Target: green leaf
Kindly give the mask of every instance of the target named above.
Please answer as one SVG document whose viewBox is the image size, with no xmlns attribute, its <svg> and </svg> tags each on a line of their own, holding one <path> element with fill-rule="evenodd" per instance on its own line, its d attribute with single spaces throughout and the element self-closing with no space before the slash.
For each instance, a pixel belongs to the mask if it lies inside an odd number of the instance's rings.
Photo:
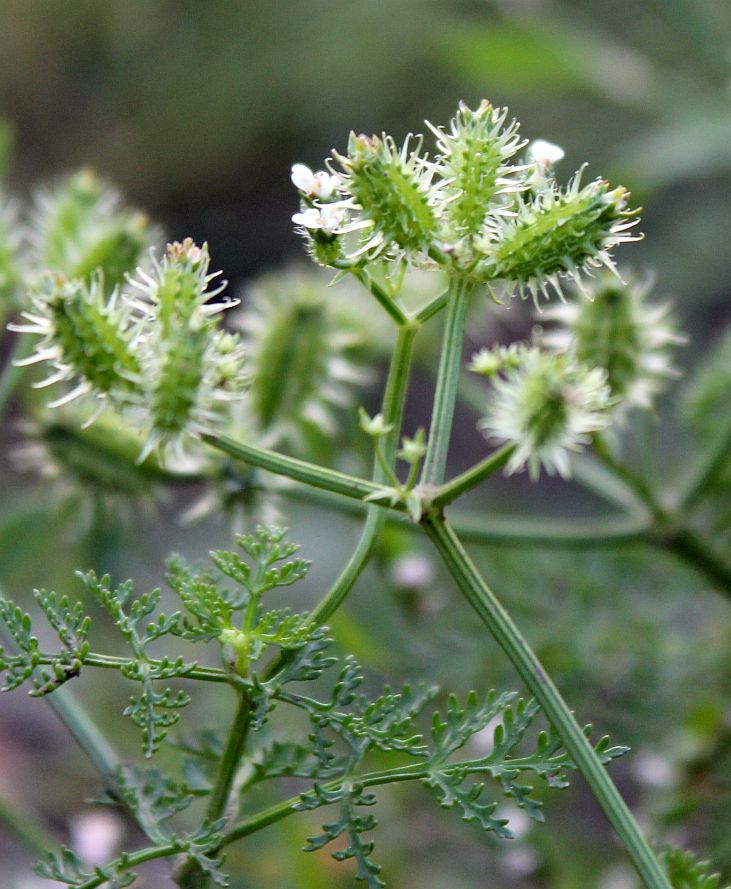
<svg viewBox="0 0 731 889">
<path fill-rule="evenodd" d="M 155 768 L 141 769 L 131 766 L 122 766 L 117 775 L 119 796 L 133 813 L 147 836 L 155 843 L 162 844 L 168 842 L 173 835 L 173 830 L 167 823 L 173 816 L 187 808 L 194 798 L 187 786 L 178 784 Z"/>
<path fill-rule="evenodd" d="M 182 616 L 173 632 L 191 641 L 208 641 L 218 636 L 223 629 L 231 626 L 231 619 L 234 607 L 240 607 L 234 602 L 229 602 L 219 593 L 216 583 L 209 576 L 195 573 L 180 557 L 174 556 L 167 563 L 168 572 L 167 581 L 171 589 L 179 595 L 187 610 L 195 617 L 195 624 Z"/>
<path fill-rule="evenodd" d="M 89 869 L 73 851 L 65 846 L 58 852 L 48 852 L 44 858 L 34 867 L 34 872 L 43 878 L 63 883 L 73 887 L 83 886 L 88 880 L 97 877 L 103 877 L 105 889 L 122 889 L 131 885 L 136 879 L 135 875 L 126 869 L 127 856 L 122 856 L 111 865 L 103 868 L 99 867 Z"/>
<path fill-rule="evenodd" d="M 660 853 L 660 860 L 666 871 L 674 889 L 720 889 L 721 875 L 713 872 L 709 861 L 699 861 L 692 852 L 673 848 L 667 848 Z M 731 889 L 728 885 L 724 889 Z"/>
<path fill-rule="evenodd" d="M 31 618 L 11 601 L 0 599 L 0 617 L 6 625 L 10 635 L 18 647 L 18 653 L 12 654 L 0 649 L 0 670 L 7 673 L 2 691 L 10 691 L 32 678 L 33 685 L 32 696 L 42 696 L 51 692 L 70 679 L 78 675 L 89 650 L 87 639 L 91 618 L 85 614 L 82 603 L 77 603 L 72 607 L 65 596 L 59 598 L 55 593 L 35 589 L 34 595 L 63 646 L 60 653 L 46 654 L 40 651 L 37 639 L 33 636 Z M 41 666 L 42 658 L 51 662 Z"/>
<path fill-rule="evenodd" d="M 330 853 L 337 862 L 353 858 L 356 863 L 356 879 L 367 883 L 368 889 L 382 889 L 386 885 L 380 878 L 381 866 L 369 860 L 374 848 L 373 842 L 364 840 L 361 834 L 373 830 L 377 825 L 377 819 L 371 814 L 363 815 L 358 812 L 356 807 L 373 806 L 376 801 L 375 796 L 357 787 L 349 788 L 343 787 L 334 791 L 328 791 L 316 784 L 312 792 L 303 796 L 298 810 L 312 809 L 340 802 L 340 816 L 337 821 L 323 825 L 323 834 L 308 838 L 304 851 L 317 851 L 342 835 L 348 840 L 346 847 Z"/>
</svg>

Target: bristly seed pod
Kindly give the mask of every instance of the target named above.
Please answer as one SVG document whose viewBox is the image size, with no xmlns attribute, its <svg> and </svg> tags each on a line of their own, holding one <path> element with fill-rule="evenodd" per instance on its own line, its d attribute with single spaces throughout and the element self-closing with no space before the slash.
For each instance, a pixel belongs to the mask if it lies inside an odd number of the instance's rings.
<svg viewBox="0 0 731 889">
<path fill-rule="evenodd" d="M 507 474 L 519 471 L 527 464 L 532 479 L 537 479 L 542 464 L 550 476 L 556 472 L 565 478 L 570 475 L 570 452 L 579 450 L 590 441 L 591 434 L 603 430 L 609 424 L 612 401 L 604 370 L 579 363 L 571 355 L 557 355 L 532 347 L 523 350 L 518 366 L 508 366 L 501 376 L 493 376 L 493 396 L 486 416 L 478 425 L 487 435 L 515 445 L 515 449 L 506 467 Z"/>
<path fill-rule="evenodd" d="M 36 208 L 29 235 L 32 263 L 39 268 L 64 275 L 68 279 L 80 278 L 88 283 L 93 275 L 101 280 L 107 293 L 124 283 L 126 275 L 134 271 L 144 253 L 157 238 L 143 214 L 123 208 L 118 193 L 100 180 L 90 171 L 84 170 L 60 182 L 54 189 L 40 192 L 36 198 Z"/>
<path fill-rule="evenodd" d="M 518 136 L 519 125 L 514 119 L 506 125 L 508 108 L 496 108 L 484 99 L 475 111 L 462 102 L 447 131 L 426 122 L 435 135 L 438 153 L 432 168 L 445 182 L 441 193 L 445 226 L 445 240 L 479 234 L 489 212 L 500 212 L 499 196 L 525 189 L 525 184 L 515 175 L 525 170 L 525 166 L 511 164 L 510 159 L 527 143 Z"/>
<path fill-rule="evenodd" d="M 245 295 L 246 310 L 234 318 L 242 333 L 251 375 L 251 387 L 242 404 L 243 426 L 253 432 L 262 443 L 272 447 L 285 441 L 303 450 L 313 437 L 332 436 L 337 432 L 337 411 L 356 402 L 355 390 L 369 381 L 370 376 L 359 363 L 362 353 L 374 337 L 389 335 L 363 312 L 363 295 L 339 292 L 345 281 L 332 290 L 327 290 L 323 276 L 289 272 L 263 276 L 247 289 Z"/>
<path fill-rule="evenodd" d="M 138 276 L 129 282 L 142 293 L 143 298 L 129 301 L 139 313 L 149 332 L 145 345 L 143 364 L 149 399 L 145 419 L 149 437 L 141 459 L 159 444 L 177 443 L 182 433 L 195 433 L 208 428 L 221 420 L 225 402 L 241 397 L 248 381 L 243 373 L 244 353 L 235 335 L 217 331 L 214 316 L 237 303 L 234 299 L 216 303 L 208 302 L 221 293 L 225 283 L 212 290 L 208 286 L 220 273 L 208 274 L 210 260 L 207 245 L 199 247 L 190 239 L 168 245 L 162 262 L 154 261 L 151 275 L 138 269 Z"/>
<path fill-rule="evenodd" d="M 350 133 L 347 156 L 332 152 L 341 166 L 341 189 L 352 196 L 343 206 L 353 210 L 360 226 L 368 229 L 365 241 L 353 256 L 367 255 L 371 259 L 384 252 L 395 256 L 405 254 L 423 254 L 427 252 L 437 231 L 437 220 L 434 208 L 434 190 L 431 186 L 432 172 L 420 157 L 421 139 L 417 139 L 413 148 L 409 136 L 400 149 L 390 135 L 368 136 Z"/>
<path fill-rule="evenodd" d="M 46 276 L 42 284 L 42 289 L 31 297 L 34 311 L 21 313 L 28 323 L 10 324 L 9 329 L 21 333 L 35 334 L 41 337 L 32 355 L 15 363 L 20 367 L 48 360 L 56 370 L 47 379 L 35 384 L 36 389 L 62 382 L 75 382 L 76 386 L 51 403 L 50 407 L 60 406 L 84 395 L 113 400 L 118 408 L 137 402 L 142 396 L 141 366 L 137 349 L 139 345 L 140 329 L 128 305 L 116 290 L 110 296 L 106 296 L 101 280 L 95 277 L 88 285 L 79 280 L 69 281 L 59 277 Z"/>
<path fill-rule="evenodd" d="M 562 298 L 559 276 L 569 276 L 582 288 L 579 272 L 604 265 L 615 270 L 609 251 L 618 244 L 639 239 L 627 232 L 638 223 L 637 211 L 626 209 L 627 193 L 622 187 L 611 190 L 605 180 L 596 180 L 581 188 L 579 171 L 566 191 L 560 189 L 551 181 L 528 201 L 517 198 L 515 217 L 496 217 L 485 230 L 482 242 L 477 246 L 485 254 L 474 274 L 486 281 L 501 279 L 516 284 L 523 299 L 529 292 L 536 303 L 540 292 L 549 299 L 547 288 L 549 282 Z"/>
<path fill-rule="evenodd" d="M 549 328 L 543 338 L 543 343 L 559 352 L 570 351 L 579 360 L 605 369 L 612 396 L 617 402 L 629 406 L 649 408 L 655 395 L 661 391 L 666 380 L 680 375 L 671 362 L 672 348 L 687 341 L 678 332 L 669 314 L 670 308 L 667 304 L 651 304 L 647 300 L 652 281 L 639 282 L 629 275 L 626 283 L 606 274 L 588 286 L 590 300 L 577 295 L 567 303 L 550 307 L 543 315 L 544 320 L 558 322 L 557 326 Z"/>
</svg>

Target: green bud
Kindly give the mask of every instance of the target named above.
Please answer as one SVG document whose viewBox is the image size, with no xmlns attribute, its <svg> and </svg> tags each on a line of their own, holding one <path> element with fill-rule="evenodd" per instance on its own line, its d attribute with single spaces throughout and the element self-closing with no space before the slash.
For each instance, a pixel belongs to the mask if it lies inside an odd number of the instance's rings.
<svg viewBox="0 0 731 889">
<path fill-rule="evenodd" d="M 380 438 L 385 436 L 393 429 L 393 425 L 385 423 L 382 413 L 378 413 L 374 417 L 370 417 L 363 407 L 359 407 L 359 424 L 361 429 L 368 435 L 373 438 Z"/>
<path fill-rule="evenodd" d="M 426 453 L 426 432 L 421 426 L 417 431 L 413 439 L 406 437 L 402 437 L 402 447 L 397 453 L 398 458 L 413 466 L 419 463 Z"/>
</svg>

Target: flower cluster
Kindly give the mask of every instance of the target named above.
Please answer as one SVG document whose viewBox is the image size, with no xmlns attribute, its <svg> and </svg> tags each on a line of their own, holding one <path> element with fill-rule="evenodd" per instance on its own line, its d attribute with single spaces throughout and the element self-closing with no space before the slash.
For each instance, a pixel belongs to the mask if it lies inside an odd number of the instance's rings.
<svg viewBox="0 0 731 889">
<path fill-rule="evenodd" d="M 487 414 L 478 426 L 489 436 L 515 446 L 506 468 L 507 473 L 519 471 L 527 465 L 532 479 L 538 478 L 541 464 L 550 475 L 557 473 L 564 477 L 570 476 L 570 454 L 588 443 L 591 435 L 607 427 L 613 403 L 605 371 L 579 362 L 569 354 L 556 354 L 533 347 L 521 347 L 519 352 L 506 350 L 494 353 L 499 370 L 490 369 L 492 395 Z M 473 370 L 486 367 L 488 354 L 485 350 L 473 358 Z"/>
<path fill-rule="evenodd" d="M 237 336 L 218 327 L 216 316 L 233 302 L 210 302 L 222 289 L 209 290 L 209 283 L 218 276 L 210 273 L 207 246 L 198 247 L 190 240 L 168 245 L 162 261 L 153 260 L 151 273 L 139 269 L 136 277 L 107 294 L 104 275 L 98 272 L 87 281 L 80 277 L 70 279 L 58 274 L 46 276 L 32 298 L 33 310 L 22 313 L 25 322 L 11 325 L 14 331 L 41 336 L 34 353 L 18 364 L 50 363 L 54 371 L 37 388 L 65 382 L 67 390 L 49 406 L 60 406 L 85 396 L 96 405 L 86 420 L 91 423 L 107 404 L 126 416 L 145 433 L 147 442 L 139 459 L 144 459 L 156 446 L 179 442 L 182 433 L 195 433 L 216 424 L 227 401 L 241 396 L 244 387 L 243 352 Z"/>
<path fill-rule="evenodd" d="M 327 171 L 314 172 L 298 163 L 291 176 L 300 193 L 302 208 L 294 217 L 313 257 L 322 265 L 343 269 L 358 267 L 373 260 L 408 261 L 412 266 L 445 269 L 491 289 L 494 282 L 501 282 L 525 296 L 547 295 L 548 283 L 560 293 L 560 277 L 579 279 L 579 273 L 602 265 L 613 268 L 610 252 L 619 243 L 635 239 L 629 231 L 638 223 L 636 211 L 627 208 L 627 192 L 599 179 L 582 186 L 580 170 L 565 189 L 557 184 L 551 168 L 564 155 L 560 148 L 542 140 L 531 143 L 524 158 L 518 155 L 526 144 L 515 120 L 509 120 L 507 110 L 483 101 L 474 111 L 462 103 L 447 129 L 427 124 L 437 139 L 433 160 L 423 150 L 423 139 L 408 137 L 400 147 L 389 135 L 373 136 L 351 134 L 346 154 L 334 152 Z"/>
</svg>

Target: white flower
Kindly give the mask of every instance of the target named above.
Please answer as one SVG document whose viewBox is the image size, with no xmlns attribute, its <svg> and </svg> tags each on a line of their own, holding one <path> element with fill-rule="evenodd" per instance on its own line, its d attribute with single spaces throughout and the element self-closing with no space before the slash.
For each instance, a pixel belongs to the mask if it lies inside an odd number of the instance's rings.
<svg viewBox="0 0 731 889">
<path fill-rule="evenodd" d="M 559 355 L 542 351 L 534 347 L 524 351 L 520 365 L 506 370 L 505 375 L 494 378 L 494 396 L 487 415 L 478 425 L 487 435 L 515 445 L 515 449 L 506 467 L 507 474 L 522 470 L 527 463 L 532 479 L 537 479 L 542 464 L 550 476 L 556 472 L 565 478 L 570 475 L 570 452 L 579 450 L 590 441 L 591 434 L 603 430 L 609 423 L 609 412 L 612 405 L 605 371 L 600 368 L 591 368 L 577 362 L 569 355 Z"/>
<path fill-rule="evenodd" d="M 316 197 L 327 201 L 335 192 L 338 182 L 338 178 L 324 171 L 313 172 L 309 167 L 303 164 L 294 164 L 291 169 L 291 180 L 298 189 L 310 197 Z"/>
<path fill-rule="evenodd" d="M 340 225 L 344 220 L 346 211 L 342 208 L 329 206 L 326 205 L 319 208 L 309 208 L 301 212 L 296 213 L 292 216 L 292 220 L 295 224 L 300 225 L 309 230 L 318 230 L 323 231 L 328 234 L 335 234 L 339 232 Z"/>
<path fill-rule="evenodd" d="M 562 160 L 565 155 L 564 151 L 560 146 L 545 140 L 539 139 L 530 143 L 528 150 L 529 159 L 541 168 L 547 168 Z"/>
</svg>

